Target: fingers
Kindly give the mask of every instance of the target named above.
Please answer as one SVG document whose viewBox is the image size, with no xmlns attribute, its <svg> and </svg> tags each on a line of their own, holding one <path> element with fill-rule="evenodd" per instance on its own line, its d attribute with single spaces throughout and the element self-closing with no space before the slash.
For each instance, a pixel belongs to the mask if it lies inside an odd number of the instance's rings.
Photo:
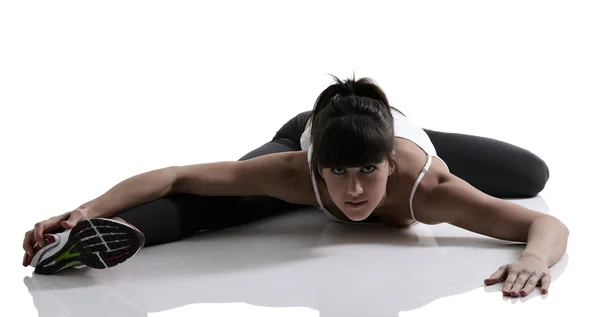
<svg viewBox="0 0 600 317">
<path fill-rule="evenodd" d="M 82 211 L 80 209 L 76 209 L 70 213 L 69 218 L 66 220 L 61 222 L 62 227 L 65 229 L 70 229 L 74 227 L 78 222 L 84 219 L 84 215 Z"/>
<path fill-rule="evenodd" d="M 539 272 L 539 273 L 532 274 L 526 271 L 518 272 L 510 273 L 505 283 L 503 290 L 503 295 L 509 295 L 513 297 L 519 296 L 526 296 L 532 292 L 537 285 L 541 284 L 541 288 L 542 294 L 547 294 L 551 278 L 550 277 L 550 273 Z"/>
<path fill-rule="evenodd" d="M 45 227 L 44 222 L 40 222 L 35 225 L 33 234 L 35 242 L 42 248 L 45 246 L 45 242 L 43 236 L 44 231 Z"/>
<path fill-rule="evenodd" d="M 542 294 L 547 294 L 548 292 L 551 279 L 551 277 L 550 273 L 547 273 L 542 277 L 541 282 L 541 290 Z"/>
<path fill-rule="evenodd" d="M 511 291 L 515 282 L 516 281 L 518 276 L 518 272 L 513 270 L 510 270 L 504 284 L 502 291 L 503 295 L 507 296 L 511 295 Z"/>
<path fill-rule="evenodd" d="M 514 283 L 510 291 L 510 295 L 514 297 L 519 295 L 521 292 L 526 283 L 530 278 L 533 274 L 526 272 L 520 272 L 520 273 Z"/>
<path fill-rule="evenodd" d="M 33 258 L 33 257 L 29 255 L 26 252 L 24 255 L 23 262 L 23 266 L 25 267 L 29 266 Z"/>
<path fill-rule="evenodd" d="M 542 274 L 535 274 L 530 276 L 523 288 L 519 293 L 522 296 L 526 296 L 532 292 L 538 284 L 539 281 L 542 276 Z"/>
<path fill-rule="evenodd" d="M 34 241 L 33 236 L 33 230 L 29 230 L 31 231 L 26 232 L 23 242 L 23 248 L 28 255 L 33 256 L 34 252 L 33 247 L 32 245 Z"/>
<path fill-rule="evenodd" d="M 64 220 L 68 220 L 69 223 L 62 225 L 68 229 L 72 228 L 82 217 L 84 213 L 74 211 L 72 212 L 68 212 L 59 216 L 52 217 L 44 221 L 36 223 L 32 232 L 32 238 L 28 240 L 32 245 L 34 241 L 42 248 L 46 245 L 43 236 L 44 233 L 55 232 L 61 230 L 61 224 L 65 222 Z M 26 248 L 25 241 L 24 242 L 24 248 Z"/>
<path fill-rule="evenodd" d="M 525 271 L 522 271 L 518 273 L 518 277 L 517 278 L 513 284 L 511 289 L 510 290 L 510 295 L 514 297 L 519 295 L 521 292 L 523 288 L 530 278 L 534 276 L 534 275 L 529 272 Z M 534 281 L 534 285 L 537 285 L 537 280 L 539 280 L 539 278 Z"/>
<path fill-rule="evenodd" d="M 78 209 L 78 210 L 72 212 L 68 212 L 58 216 L 52 217 L 44 221 L 36 223 L 33 230 L 27 231 L 23 240 L 23 248 L 25 252 L 22 262 L 24 266 L 28 266 L 36 252 L 40 249 L 46 246 L 46 239 L 44 236 L 45 233 L 60 231 L 62 225 L 65 229 L 69 229 L 76 225 L 78 221 L 83 220 L 84 212 Z"/>
<path fill-rule="evenodd" d="M 507 265 L 503 265 L 487 279 L 483 280 L 486 285 L 490 285 L 498 283 L 500 281 L 506 277 L 507 269 L 506 271 Z"/>
<path fill-rule="evenodd" d="M 52 217 L 44 221 L 39 222 L 35 224 L 34 228 L 26 233 L 23 242 L 23 248 L 27 254 L 31 257 L 35 254 L 35 250 L 33 245 L 37 243 L 38 248 L 43 248 L 46 244 L 44 237 L 44 233 L 53 232 L 60 228 L 60 219 L 66 219 L 70 213 L 66 213 L 58 217 Z"/>
<path fill-rule="evenodd" d="M 25 235 L 25 237 L 23 241 L 23 248 L 25 251 L 25 253 L 23 257 L 23 261 L 22 263 L 24 267 L 26 267 L 30 264 L 32 259 L 34 255 L 39 249 L 34 239 L 34 230 L 29 230 Z"/>
</svg>

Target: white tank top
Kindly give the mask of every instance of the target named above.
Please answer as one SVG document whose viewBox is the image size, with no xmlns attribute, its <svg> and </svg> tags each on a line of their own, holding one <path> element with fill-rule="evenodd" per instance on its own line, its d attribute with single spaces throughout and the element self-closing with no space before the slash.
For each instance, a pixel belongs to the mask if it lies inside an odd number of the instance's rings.
<svg viewBox="0 0 600 317">
<path fill-rule="evenodd" d="M 409 200 L 409 204 L 412 218 L 415 222 L 417 221 L 414 216 L 414 212 L 412 204 L 415 192 L 418 185 L 431 165 L 432 157 L 439 157 L 429 137 L 423 129 L 404 115 L 392 109 L 392 113 L 394 120 L 394 128 L 395 136 L 411 141 L 421 148 L 427 155 L 427 161 L 416 181 L 413 187 Z M 347 223 L 359 223 L 361 222 L 345 221 L 337 218 L 323 206 L 318 190 L 315 178 L 310 167 L 310 159 L 312 152 L 312 145 L 310 141 L 310 132 L 311 128 L 310 124 L 300 137 L 301 150 L 308 150 L 309 166 L 313 188 L 319 207 L 325 214 L 329 218 L 335 221 Z M 440 158 L 441 161 L 448 167 L 446 163 Z"/>
</svg>

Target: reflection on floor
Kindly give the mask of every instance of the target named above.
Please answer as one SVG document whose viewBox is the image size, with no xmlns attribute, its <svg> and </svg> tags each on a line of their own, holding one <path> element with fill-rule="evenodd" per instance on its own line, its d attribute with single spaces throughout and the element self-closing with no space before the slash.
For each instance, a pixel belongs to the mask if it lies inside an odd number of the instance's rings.
<svg viewBox="0 0 600 317">
<path fill-rule="evenodd" d="M 55 276 L 29 275 L 23 279 L 40 316 L 145 316 L 149 315 L 172 316 L 202 315 L 219 316 L 247 315 L 268 316 L 396 316 L 415 311 L 439 299 L 467 293 L 475 299 L 492 297 L 501 303 L 500 284 L 484 288 L 483 281 L 501 265 L 516 260 L 524 245 L 496 240 L 447 225 L 430 226 L 419 224 L 406 229 L 398 229 L 379 226 L 354 226 L 331 222 L 316 209 L 306 208 L 283 216 L 242 227 L 219 232 L 204 233 L 180 242 L 146 248 L 127 262 L 108 270 L 71 270 Z M 542 197 L 515 201 L 535 210 L 549 212 Z M 568 261 L 568 253 L 552 270 L 553 280 L 559 279 Z M 527 298 L 542 297 L 538 289 Z"/>
</svg>

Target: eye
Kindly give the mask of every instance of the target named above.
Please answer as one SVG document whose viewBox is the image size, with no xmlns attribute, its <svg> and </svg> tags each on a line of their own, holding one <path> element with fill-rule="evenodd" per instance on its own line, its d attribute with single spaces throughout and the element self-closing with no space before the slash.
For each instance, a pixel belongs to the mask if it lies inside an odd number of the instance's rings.
<svg viewBox="0 0 600 317">
<path fill-rule="evenodd" d="M 338 167 L 334 167 L 330 169 L 332 173 L 336 175 L 340 175 L 344 174 L 346 170 L 345 168 Z M 362 168 L 364 173 L 368 174 L 372 173 L 376 170 L 376 166 L 372 165 L 367 165 Z"/>
<path fill-rule="evenodd" d="M 335 168 L 331 168 L 331 170 L 333 174 L 340 175 L 344 173 L 345 172 L 345 168 L 339 168 L 339 167 L 337 168 L 333 167 Z"/>
<path fill-rule="evenodd" d="M 366 171 L 366 173 L 371 173 L 375 171 L 376 169 L 377 168 L 373 165 L 368 165 L 364 167 L 369 171 Z"/>
</svg>

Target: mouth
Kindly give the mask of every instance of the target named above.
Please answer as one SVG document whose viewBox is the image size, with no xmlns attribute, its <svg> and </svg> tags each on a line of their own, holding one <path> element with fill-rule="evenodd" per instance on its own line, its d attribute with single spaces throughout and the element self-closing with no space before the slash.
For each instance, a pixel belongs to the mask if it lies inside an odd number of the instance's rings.
<svg viewBox="0 0 600 317">
<path fill-rule="evenodd" d="M 367 201 L 365 200 L 366 201 L 356 202 L 358 203 L 349 202 L 345 202 L 345 205 L 351 208 L 359 208 L 365 205 Z"/>
</svg>

